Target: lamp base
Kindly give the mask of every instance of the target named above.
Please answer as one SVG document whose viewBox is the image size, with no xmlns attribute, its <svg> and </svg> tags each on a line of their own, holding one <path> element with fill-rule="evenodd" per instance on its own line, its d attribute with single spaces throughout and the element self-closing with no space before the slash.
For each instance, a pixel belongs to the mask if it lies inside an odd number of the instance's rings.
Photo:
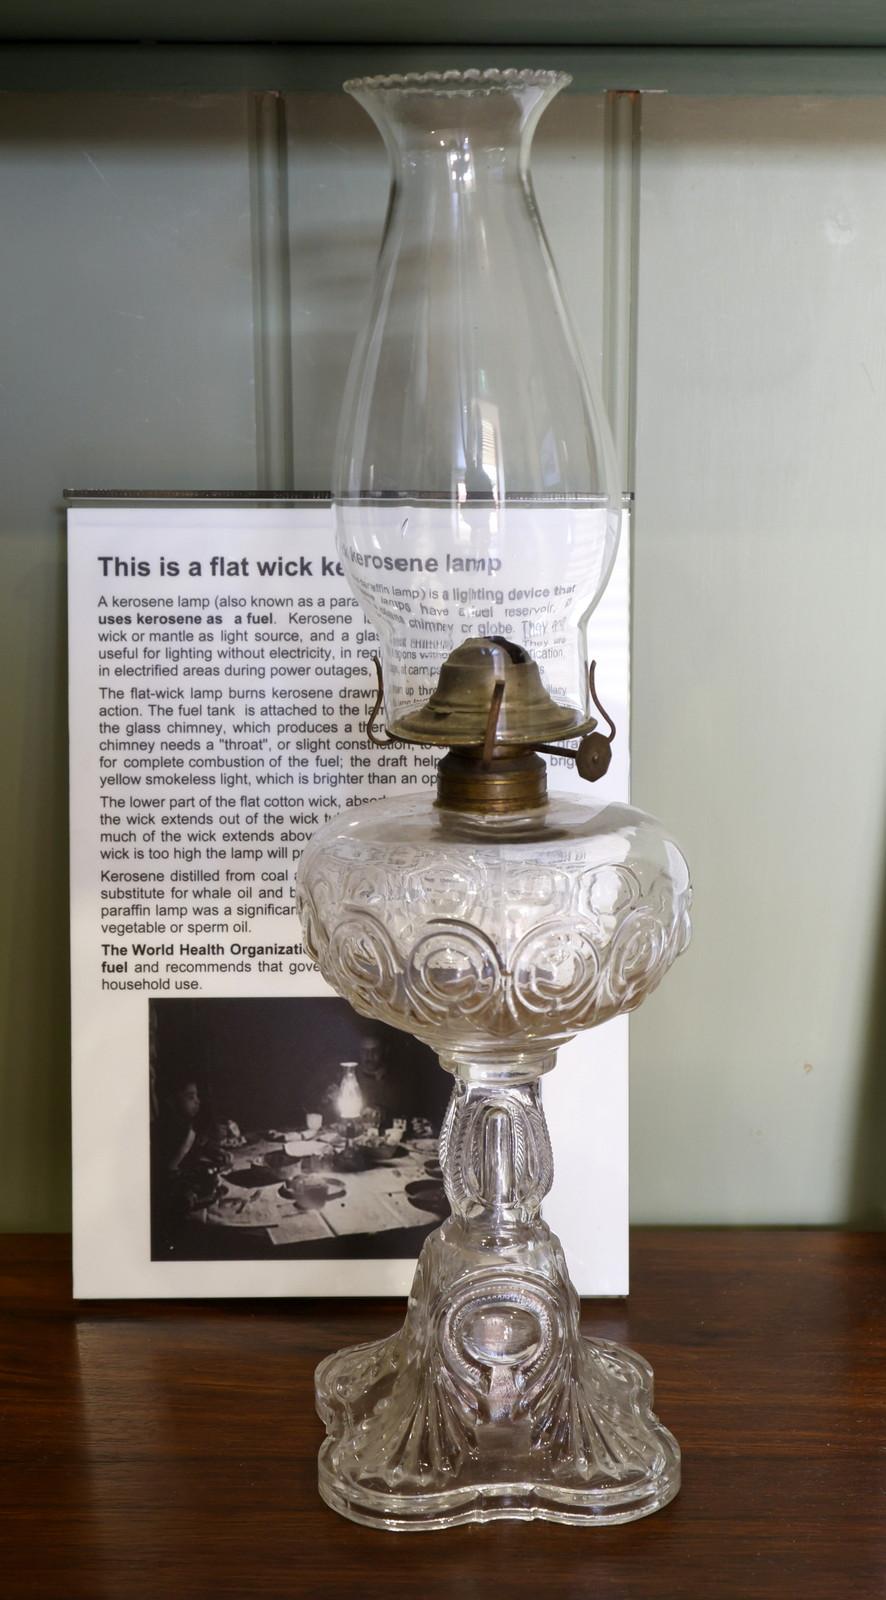
<svg viewBox="0 0 886 1600">
<path fill-rule="evenodd" d="M 404 1327 L 390 1338 L 339 1352 L 322 1362 L 316 1373 L 317 1408 L 329 1435 L 320 1452 L 319 1487 L 325 1502 L 351 1520 L 392 1531 L 427 1530 L 502 1519 L 608 1524 L 632 1520 L 659 1510 L 679 1491 L 680 1448 L 652 1412 L 653 1378 L 649 1364 L 636 1353 L 606 1341 L 584 1339 L 578 1329 L 578 1299 L 569 1280 L 559 1241 L 537 1220 L 526 1238 L 479 1238 L 454 1218 L 425 1241 Z"/>
<path fill-rule="evenodd" d="M 354 1520 L 398 1531 L 508 1518 L 608 1524 L 643 1516 L 667 1504 L 679 1487 L 679 1449 L 652 1412 L 651 1369 L 631 1351 L 581 1338 L 578 1300 L 560 1246 L 540 1215 L 553 1179 L 553 1160 L 541 1097 L 541 1079 L 555 1065 L 555 1049 L 578 1031 L 635 1008 L 687 944 L 689 896 L 688 868 L 676 846 L 651 820 L 628 808 L 580 806 L 563 797 L 523 816 L 432 810 L 424 798 L 398 797 L 345 815 L 315 836 L 299 863 L 299 908 L 306 943 L 325 979 L 360 1012 L 409 1031 L 436 1049 L 455 1082 L 438 1149 L 451 1218 L 424 1242 L 402 1331 L 389 1339 L 330 1357 L 317 1372 L 317 1401 L 329 1435 L 320 1455 L 320 1491 L 331 1506 Z"/>
</svg>

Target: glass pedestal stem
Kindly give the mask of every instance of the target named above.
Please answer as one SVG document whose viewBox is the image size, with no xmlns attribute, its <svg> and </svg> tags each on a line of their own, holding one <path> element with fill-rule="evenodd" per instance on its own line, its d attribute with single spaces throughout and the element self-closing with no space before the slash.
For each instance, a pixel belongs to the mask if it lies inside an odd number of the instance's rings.
<svg viewBox="0 0 886 1600">
<path fill-rule="evenodd" d="M 554 1174 L 539 1078 L 556 1060 L 550 1053 L 507 1064 L 446 1056 L 442 1063 L 457 1074 L 441 1140 L 441 1162 L 453 1216 L 426 1240 L 419 1260 L 404 1327 L 391 1338 L 335 1354 L 317 1372 L 318 1409 L 330 1433 L 320 1457 L 320 1489 L 330 1506 L 355 1520 L 398 1530 L 432 1528 L 499 1517 L 614 1522 L 644 1515 L 666 1503 L 679 1488 L 679 1448 L 651 1412 L 651 1370 L 641 1357 L 604 1341 L 587 1341 L 579 1331 L 579 1304 L 559 1242 L 539 1215 Z"/>
</svg>

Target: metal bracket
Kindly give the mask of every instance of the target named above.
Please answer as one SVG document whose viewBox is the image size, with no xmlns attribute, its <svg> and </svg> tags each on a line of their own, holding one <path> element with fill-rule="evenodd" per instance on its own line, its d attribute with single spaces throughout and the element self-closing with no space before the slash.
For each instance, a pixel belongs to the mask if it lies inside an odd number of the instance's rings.
<svg viewBox="0 0 886 1600">
<path fill-rule="evenodd" d="M 500 711 L 505 689 L 505 681 L 501 678 L 496 678 L 493 688 L 484 736 L 482 758 L 485 765 L 491 762 L 493 758 Z"/>
<path fill-rule="evenodd" d="M 603 706 L 598 696 L 595 683 L 596 661 L 591 661 L 588 674 L 590 695 L 594 705 L 608 724 L 609 732 L 605 738 L 611 746 L 616 736 L 616 726 L 610 715 Z"/>
<path fill-rule="evenodd" d="M 381 658 L 377 654 L 372 657 L 375 668 L 377 679 L 377 694 L 366 725 L 366 733 L 369 740 L 374 747 L 383 748 L 402 743 L 385 732 L 384 737 L 380 737 L 376 732 L 378 714 L 382 707 L 384 699 L 384 688 Z"/>
</svg>

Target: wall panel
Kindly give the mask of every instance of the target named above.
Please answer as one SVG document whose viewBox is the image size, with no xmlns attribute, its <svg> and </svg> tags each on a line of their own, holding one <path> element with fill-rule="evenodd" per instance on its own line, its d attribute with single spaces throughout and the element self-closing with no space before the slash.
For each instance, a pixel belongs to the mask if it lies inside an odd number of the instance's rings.
<svg viewBox="0 0 886 1600">
<path fill-rule="evenodd" d="M 0 1226 L 34 1228 L 66 1225 L 69 1175 L 67 992 L 66 746 L 62 489 L 67 486 L 251 487 L 256 480 L 249 174 L 245 96 L 0 95 L 0 280 L 3 286 L 0 347 L 3 581 L 0 587 L 0 731 L 7 775 L 0 806 L 5 863 L 0 940 L 0 1124 L 4 1131 L 4 1159 L 0 1170 Z"/>
<path fill-rule="evenodd" d="M 697 886 L 697 936 L 693 948 L 633 1028 L 633 1202 L 637 1217 L 654 1221 L 824 1222 L 883 1215 L 886 1202 L 882 927 L 886 753 L 886 451 L 886 102 L 782 99 L 726 101 L 655 97 L 643 104 L 640 230 L 634 694 L 634 794 L 671 823 L 688 850 Z"/>
</svg>

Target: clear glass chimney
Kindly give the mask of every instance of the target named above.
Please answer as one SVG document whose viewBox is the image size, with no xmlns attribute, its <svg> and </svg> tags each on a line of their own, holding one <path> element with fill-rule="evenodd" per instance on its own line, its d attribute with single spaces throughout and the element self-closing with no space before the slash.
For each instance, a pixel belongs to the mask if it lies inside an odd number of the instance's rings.
<svg viewBox="0 0 886 1600">
<path fill-rule="evenodd" d="M 587 624 L 611 570 L 619 537 L 621 490 L 610 431 L 581 361 L 536 205 L 529 170 L 530 145 L 541 112 L 570 78 L 549 71 L 490 71 L 379 78 L 345 85 L 378 125 L 391 159 L 390 201 L 369 314 L 352 361 L 341 419 L 333 482 L 339 548 L 348 578 L 381 636 L 387 726 L 391 732 L 430 697 L 445 657 L 469 638 L 504 638 L 532 655 L 546 689 L 577 729 L 589 721 Z"/>
</svg>

